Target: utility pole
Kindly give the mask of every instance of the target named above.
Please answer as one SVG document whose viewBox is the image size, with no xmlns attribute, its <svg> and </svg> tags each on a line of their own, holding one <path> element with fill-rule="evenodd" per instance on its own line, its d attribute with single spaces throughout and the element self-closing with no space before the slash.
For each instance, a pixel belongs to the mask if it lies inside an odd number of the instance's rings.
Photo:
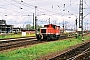
<svg viewBox="0 0 90 60">
<path fill-rule="evenodd" d="M 83 36 L 83 0 L 80 0 L 79 11 L 79 27 L 81 30 L 81 32 L 80 31 L 79 35 L 82 34 L 82 38 Z"/>
<path fill-rule="evenodd" d="M 34 28 L 34 12 L 33 14 L 33 30 Z"/>
<path fill-rule="evenodd" d="M 36 10 L 37 6 L 35 6 L 35 34 L 37 34 L 37 21 Z"/>
<path fill-rule="evenodd" d="M 50 17 L 49 19 L 49 25 L 50 23 Z"/>
<path fill-rule="evenodd" d="M 88 30 L 88 19 L 87 21 L 87 32 Z"/>
<path fill-rule="evenodd" d="M 63 34 L 64 32 L 64 19 L 63 21 Z"/>
<path fill-rule="evenodd" d="M 76 33 L 77 31 L 77 17 L 75 21 L 76 21 Z"/>
</svg>

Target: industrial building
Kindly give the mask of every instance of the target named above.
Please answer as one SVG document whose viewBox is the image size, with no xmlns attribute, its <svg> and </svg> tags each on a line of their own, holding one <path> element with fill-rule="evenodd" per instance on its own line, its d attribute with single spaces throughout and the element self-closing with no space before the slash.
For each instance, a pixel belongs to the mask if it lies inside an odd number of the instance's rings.
<svg viewBox="0 0 90 60">
<path fill-rule="evenodd" d="M 8 25 L 6 24 L 6 20 L 0 20 L 0 34 L 3 33 L 7 33 L 12 32 L 13 25 Z"/>
</svg>

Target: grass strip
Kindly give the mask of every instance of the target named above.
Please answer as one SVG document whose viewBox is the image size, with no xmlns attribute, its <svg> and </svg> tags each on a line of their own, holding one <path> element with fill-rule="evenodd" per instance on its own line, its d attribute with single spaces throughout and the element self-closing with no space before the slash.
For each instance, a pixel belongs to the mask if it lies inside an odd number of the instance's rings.
<svg viewBox="0 0 90 60">
<path fill-rule="evenodd" d="M 26 36 L 22 36 L 22 34 L 9 34 L 5 35 L 0 35 L 0 39 L 12 38 L 24 37 L 31 36 L 35 36 L 35 34 L 26 34 Z"/>
<path fill-rule="evenodd" d="M 74 46 L 75 45 L 83 42 L 84 41 L 80 40 L 82 38 L 78 37 L 80 38 L 75 39 L 77 38 L 71 38 L 67 40 L 60 40 L 62 41 L 57 40 L 59 41 L 49 42 L 41 44 L 32 45 L 31 47 L 25 48 L 20 49 L 6 52 L 1 52 L 0 55 L 0 60 L 34 60 L 40 57 L 41 56 L 42 56 L 52 53 L 58 52 L 66 49 L 70 47 L 70 46 Z M 89 39 L 89 37 L 85 36 L 84 38 L 85 40 Z"/>
</svg>

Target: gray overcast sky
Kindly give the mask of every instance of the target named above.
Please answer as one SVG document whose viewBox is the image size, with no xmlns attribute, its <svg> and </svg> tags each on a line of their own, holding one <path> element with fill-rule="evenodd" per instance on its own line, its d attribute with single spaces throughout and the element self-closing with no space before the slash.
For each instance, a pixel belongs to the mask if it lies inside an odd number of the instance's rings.
<svg viewBox="0 0 90 60">
<path fill-rule="evenodd" d="M 63 20 L 67 22 L 66 23 L 67 27 L 73 28 L 74 26 L 72 25 L 75 25 L 75 21 L 76 17 L 76 15 L 78 19 L 79 7 L 79 0 L 0 0 L 1 1 L 0 4 L 0 19 L 3 19 L 7 21 L 7 24 L 12 24 L 16 27 L 23 27 L 24 25 L 24 28 L 26 24 L 31 24 L 32 26 L 33 16 L 32 16 L 34 12 L 35 14 L 35 6 L 37 6 L 36 14 L 37 14 L 38 23 L 39 25 L 48 24 L 48 20 L 50 17 L 50 21 L 51 23 L 60 25 L 62 28 L 62 24 Z M 90 0 L 84 0 L 84 9 L 85 7 L 84 12 L 84 16 L 90 12 Z M 89 16 L 90 16 L 90 15 L 86 16 L 86 18 L 84 18 L 84 28 L 86 23 L 87 24 L 87 20 L 89 24 L 88 25 L 89 27 L 90 25 L 90 20 Z M 69 18 L 70 17 L 72 18 Z"/>
</svg>

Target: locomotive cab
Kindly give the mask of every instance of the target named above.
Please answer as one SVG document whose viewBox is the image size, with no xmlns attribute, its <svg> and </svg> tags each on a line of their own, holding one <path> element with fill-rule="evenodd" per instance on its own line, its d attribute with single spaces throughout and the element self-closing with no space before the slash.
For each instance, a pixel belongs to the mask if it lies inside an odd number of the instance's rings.
<svg viewBox="0 0 90 60">
<path fill-rule="evenodd" d="M 47 24 L 49 25 L 44 25 L 44 28 L 40 28 L 40 32 L 38 36 L 39 39 L 47 40 L 54 39 L 59 39 L 60 35 L 60 26 L 58 26 L 51 24 Z"/>
</svg>

